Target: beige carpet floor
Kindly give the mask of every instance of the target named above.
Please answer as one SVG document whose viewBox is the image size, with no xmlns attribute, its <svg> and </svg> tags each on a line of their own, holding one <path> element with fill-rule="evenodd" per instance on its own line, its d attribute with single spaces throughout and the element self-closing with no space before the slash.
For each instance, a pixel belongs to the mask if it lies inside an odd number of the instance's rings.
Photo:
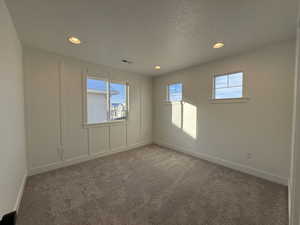
<svg viewBox="0 0 300 225">
<path fill-rule="evenodd" d="M 101 158 L 66 168 L 30 177 L 27 182 L 18 217 L 18 225 L 151 225 L 284 225 L 288 225 L 287 194 L 287 188 L 283 186 L 248 175 L 167 149 L 153 145 Z"/>
</svg>

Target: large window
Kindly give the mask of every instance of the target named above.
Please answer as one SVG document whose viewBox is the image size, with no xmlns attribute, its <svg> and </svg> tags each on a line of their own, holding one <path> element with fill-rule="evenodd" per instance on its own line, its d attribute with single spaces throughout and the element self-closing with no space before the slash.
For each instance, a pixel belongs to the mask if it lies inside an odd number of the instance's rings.
<svg viewBox="0 0 300 225">
<path fill-rule="evenodd" d="M 170 102 L 178 102 L 182 101 L 182 84 L 180 83 L 176 83 L 174 84 L 169 84 L 167 87 L 167 100 Z"/>
<path fill-rule="evenodd" d="M 243 72 L 237 72 L 239 73 L 234 73 L 219 75 L 214 76 L 213 95 L 213 99 L 217 100 L 220 99 L 236 99 L 243 98 L 244 96 L 244 76 Z"/>
<path fill-rule="evenodd" d="M 89 77 L 87 77 L 86 81 L 86 98 L 87 108 L 87 124 L 96 124 L 116 120 L 122 120 L 127 118 L 127 84 L 124 82 L 118 82 Z"/>
</svg>

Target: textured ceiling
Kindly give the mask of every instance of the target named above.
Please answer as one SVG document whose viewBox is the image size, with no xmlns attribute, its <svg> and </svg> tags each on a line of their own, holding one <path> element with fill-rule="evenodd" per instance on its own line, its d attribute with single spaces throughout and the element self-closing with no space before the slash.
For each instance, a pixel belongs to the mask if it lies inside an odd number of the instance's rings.
<svg viewBox="0 0 300 225">
<path fill-rule="evenodd" d="M 262 46 L 274 42 L 293 38 L 295 34 L 297 11 L 297 0 L 71 0 L 6 0 L 7 4 L 15 23 L 22 42 L 28 45 L 69 56 L 73 56 L 84 60 L 146 75 L 158 75 L 202 63 Z M 79 37 L 84 43 L 79 46 L 70 45 L 66 40 L 70 35 Z M 224 41 L 225 47 L 221 49 L 212 49 L 212 44 L 217 41 Z M 134 62 L 131 64 L 120 63 L 124 58 Z M 153 65 L 161 65 L 161 71 L 155 71 Z"/>
</svg>

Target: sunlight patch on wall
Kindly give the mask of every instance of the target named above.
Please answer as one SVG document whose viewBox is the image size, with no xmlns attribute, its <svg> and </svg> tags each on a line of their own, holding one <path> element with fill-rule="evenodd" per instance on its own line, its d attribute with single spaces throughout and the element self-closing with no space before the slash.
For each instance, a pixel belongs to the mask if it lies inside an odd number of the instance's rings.
<svg viewBox="0 0 300 225">
<path fill-rule="evenodd" d="M 197 139 L 197 107 L 189 103 L 185 102 L 181 103 L 172 104 L 171 109 L 172 107 L 171 113 L 172 121 L 172 125 L 173 125 L 181 130 L 180 131 L 193 138 L 193 139 Z"/>
<path fill-rule="evenodd" d="M 182 128 L 184 132 L 190 136 L 195 139 L 197 138 L 197 107 L 191 104 L 185 102 L 183 105 L 183 115 Z"/>
</svg>

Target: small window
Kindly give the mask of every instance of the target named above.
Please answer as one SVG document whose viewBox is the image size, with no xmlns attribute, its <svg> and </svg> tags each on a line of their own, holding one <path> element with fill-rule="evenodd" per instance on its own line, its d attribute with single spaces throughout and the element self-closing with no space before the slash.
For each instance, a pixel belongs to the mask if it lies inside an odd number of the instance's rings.
<svg viewBox="0 0 300 225">
<path fill-rule="evenodd" d="M 174 83 L 176 84 L 171 84 L 167 86 L 167 100 L 171 102 L 177 102 L 182 101 L 182 84 L 180 83 Z"/>
<path fill-rule="evenodd" d="M 117 120 L 122 120 L 127 118 L 127 84 L 125 83 L 111 82 L 111 81 L 94 78 L 88 77 L 86 85 L 86 103 L 87 119 L 86 117 L 87 124 L 97 124 L 110 121 Z"/>
<path fill-rule="evenodd" d="M 244 77 L 243 72 L 237 72 L 239 73 L 234 73 L 214 76 L 213 98 L 213 99 L 217 100 L 222 99 L 236 99 L 243 98 L 244 96 Z"/>
</svg>

